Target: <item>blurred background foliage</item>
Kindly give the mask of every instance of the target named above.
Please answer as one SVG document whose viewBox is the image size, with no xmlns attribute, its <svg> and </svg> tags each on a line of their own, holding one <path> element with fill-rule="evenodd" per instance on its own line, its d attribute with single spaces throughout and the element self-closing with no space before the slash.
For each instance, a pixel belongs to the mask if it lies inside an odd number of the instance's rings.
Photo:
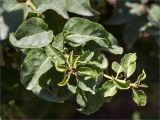
<svg viewBox="0 0 160 120">
<path fill-rule="evenodd" d="M 19 17 L 10 12 L 7 12 L 7 6 L 4 14 L 3 11 L 3 17 L 6 18 L 2 20 L 2 16 L 0 18 L 0 30 L 1 34 L 0 49 L 0 65 L 1 69 L 0 73 L 1 101 L 0 109 L 1 113 L 1 119 L 36 119 L 40 118 L 47 119 L 61 118 L 76 119 L 101 119 L 119 119 L 117 118 L 139 120 L 144 119 L 160 119 L 159 113 L 160 105 L 159 99 L 160 83 L 159 85 L 160 77 L 159 65 L 160 55 L 159 51 L 160 43 L 160 0 L 91 0 L 91 7 L 99 13 L 93 17 L 88 18 L 101 24 L 118 39 L 119 44 L 123 47 L 125 53 L 132 52 L 136 52 L 138 57 L 136 74 L 134 74 L 133 78 L 139 74 L 141 69 L 144 68 L 147 74 L 147 78 L 146 83 L 150 86 L 147 90 L 148 101 L 146 107 L 138 107 L 134 102 L 130 100 L 131 96 L 130 91 L 122 91 L 113 98 L 111 102 L 105 103 L 101 109 L 97 112 L 89 116 L 83 115 L 75 110 L 76 106 L 76 103 L 74 99 L 71 99 L 62 104 L 53 103 L 43 100 L 39 98 L 29 91 L 26 90 L 20 82 L 20 77 L 19 73 L 21 60 L 21 56 L 16 51 L 10 44 L 7 37 L 9 33 L 15 31 L 23 19 Z M 56 13 L 48 9 L 44 14 L 45 23 L 46 21 L 49 25 L 49 29 L 54 29 L 55 34 L 59 33 L 62 29 L 64 24 L 67 21 Z M 115 60 L 119 60 L 122 56 L 114 56 L 111 54 L 105 53 L 110 63 Z M 76 16 L 78 15 L 69 13 L 70 17 Z M 3 22 L 8 22 L 7 26 L 3 26 Z M 30 14 L 26 17 L 36 16 L 34 14 Z M 19 14 L 15 14 L 20 15 L 22 11 L 18 11 Z M 2 15 L 2 10 L 0 8 L 0 12 Z M 19 0 L 19 2 L 23 2 L 23 0 Z M 17 8 L 20 9 L 26 9 L 24 8 Z"/>
</svg>

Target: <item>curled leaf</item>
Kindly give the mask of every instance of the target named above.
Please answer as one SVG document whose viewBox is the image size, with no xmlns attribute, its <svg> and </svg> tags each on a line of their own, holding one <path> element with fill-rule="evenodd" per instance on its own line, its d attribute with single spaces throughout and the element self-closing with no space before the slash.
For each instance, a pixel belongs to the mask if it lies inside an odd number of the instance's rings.
<svg viewBox="0 0 160 120">
<path fill-rule="evenodd" d="M 60 83 L 58 83 L 58 86 L 65 86 L 69 80 L 71 75 L 71 74 L 68 73 Z"/>
</svg>

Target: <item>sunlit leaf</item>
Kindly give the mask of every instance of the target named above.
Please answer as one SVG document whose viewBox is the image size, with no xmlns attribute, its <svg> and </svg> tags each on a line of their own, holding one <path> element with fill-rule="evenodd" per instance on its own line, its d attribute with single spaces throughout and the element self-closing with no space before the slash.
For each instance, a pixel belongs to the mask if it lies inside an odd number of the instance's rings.
<svg viewBox="0 0 160 120">
<path fill-rule="evenodd" d="M 46 52 L 49 57 L 51 57 L 53 62 L 59 64 L 64 64 L 65 62 L 65 58 L 61 52 L 57 49 L 50 45 L 47 45 L 46 48 Z"/>
<path fill-rule="evenodd" d="M 140 90 L 132 89 L 132 97 L 135 103 L 139 106 L 145 106 L 147 101 L 147 98 L 144 92 L 145 91 Z"/>
<path fill-rule="evenodd" d="M 69 80 L 71 75 L 71 74 L 68 73 L 60 83 L 58 83 L 58 86 L 65 86 Z"/>
<path fill-rule="evenodd" d="M 103 92 L 104 90 L 104 97 L 109 97 L 114 96 L 117 92 L 117 88 L 115 84 L 114 85 L 113 81 L 109 80 L 107 81 L 103 84 L 101 88 L 102 90 Z"/>
</svg>

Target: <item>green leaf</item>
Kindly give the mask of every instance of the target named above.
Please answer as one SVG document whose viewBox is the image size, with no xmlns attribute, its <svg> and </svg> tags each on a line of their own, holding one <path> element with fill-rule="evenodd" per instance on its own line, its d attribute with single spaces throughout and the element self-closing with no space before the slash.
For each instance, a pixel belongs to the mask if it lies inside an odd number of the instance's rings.
<svg viewBox="0 0 160 120">
<path fill-rule="evenodd" d="M 68 57 L 68 61 L 71 66 L 73 62 L 73 51 L 71 51 Z"/>
<path fill-rule="evenodd" d="M 101 82 L 103 78 L 103 76 L 102 71 L 98 68 L 92 65 L 92 68 L 91 65 L 84 65 L 84 67 L 78 67 L 77 72 L 78 70 L 77 79 L 77 86 L 84 91 L 88 91 L 92 93 L 93 94 L 95 94 L 96 90 L 96 89 Z"/>
<path fill-rule="evenodd" d="M 137 3 L 130 2 L 126 2 L 126 6 L 130 8 L 130 11 L 129 9 L 130 14 L 137 15 L 137 16 L 141 16 L 143 13 L 141 11 L 141 4 Z"/>
<path fill-rule="evenodd" d="M 64 40 L 63 33 L 58 33 L 60 34 L 56 35 L 54 40 L 52 44 L 52 46 L 62 52 L 63 52 L 64 46 Z"/>
<path fill-rule="evenodd" d="M 117 75 L 122 72 L 123 72 L 123 69 L 121 65 L 115 61 L 112 63 L 112 68 L 117 74 Z"/>
<path fill-rule="evenodd" d="M 148 17 L 150 21 L 155 25 L 153 26 L 159 27 L 160 21 L 160 6 L 155 4 L 152 4 L 150 9 L 147 10 L 149 14 Z"/>
<path fill-rule="evenodd" d="M 77 66 L 78 61 L 80 57 L 81 56 L 76 56 L 78 57 L 74 58 L 72 65 L 73 68 L 76 68 Z"/>
<path fill-rule="evenodd" d="M 78 69 L 78 73 L 86 75 L 95 77 L 96 75 L 97 77 L 97 71 L 88 67 L 81 67 Z"/>
<path fill-rule="evenodd" d="M 124 81 L 126 80 L 118 80 L 114 79 L 113 82 L 116 86 L 117 88 L 122 89 L 129 89 L 130 87 L 131 80 L 130 82 L 130 80 Z"/>
<path fill-rule="evenodd" d="M 53 70 L 52 68 L 48 73 L 50 74 L 47 74 L 47 77 L 49 77 L 49 81 L 47 83 L 48 87 L 49 85 L 52 90 L 53 94 L 54 94 L 59 98 L 62 100 L 66 100 L 70 98 L 75 94 L 77 86 L 76 84 L 77 84 L 75 79 L 72 75 L 70 78 L 70 79 L 65 86 L 62 87 L 57 85 L 60 81 L 64 79 L 64 74 L 66 73 L 58 72 L 53 66 Z"/>
<path fill-rule="evenodd" d="M 102 106 L 104 101 L 103 96 L 101 93 L 102 92 L 97 91 L 96 94 L 92 94 L 87 92 L 84 92 L 84 95 L 78 100 L 76 101 L 80 101 L 78 103 L 80 104 L 81 108 L 77 110 L 80 112 L 84 114 L 89 115 L 99 110 L 101 106 Z"/>
<path fill-rule="evenodd" d="M 69 12 L 81 15 L 86 16 L 93 16 L 92 10 L 93 11 L 90 5 L 90 1 L 88 0 L 79 0 L 81 1 L 73 0 L 66 0 L 67 6 L 67 8 Z"/>
<path fill-rule="evenodd" d="M 88 76 L 82 75 L 77 75 L 77 85 L 81 90 L 91 92 L 93 94 L 95 94 L 96 86 L 97 86 L 99 81 L 101 81 L 101 76 L 97 76 L 97 78 L 93 78 Z"/>
<path fill-rule="evenodd" d="M 50 45 L 47 45 L 46 48 L 46 52 L 49 57 L 51 57 L 53 62 L 59 64 L 64 64 L 65 62 L 65 58 L 61 52 L 57 49 Z"/>
<path fill-rule="evenodd" d="M 108 61 L 104 54 L 100 54 L 100 56 L 98 53 L 98 57 L 95 59 L 90 61 L 89 64 L 92 64 L 100 68 L 101 69 L 106 69 L 108 66 Z"/>
<path fill-rule="evenodd" d="M 68 14 L 67 13 L 67 8 L 66 1 L 64 0 L 46 0 L 48 1 L 41 0 L 43 1 L 37 0 L 32 0 L 33 4 L 36 6 L 37 10 L 37 12 L 42 13 L 47 10 L 50 9 L 55 11 L 60 15 L 67 19 L 69 18 Z"/>
<path fill-rule="evenodd" d="M 104 93 L 104 97 L 109 97 L 114 96 L 117 92 L 117 88 L 115 84 L 114 84 L 112 80 L 109 80 L 107 81 L 103 84 L 101 88 Z"/>
<path fill-rule="evenodd" d="M 42 19 L 37 17 L 32 17 L 34 18 L 31 18 L 27 20 L 24 21 L 18 28 L 15 33 L 16 40 L 17 38 L 18 40 L 24 37 L 31 36 L 35 34 L 43 32 L 48 31 L 48 26 Z"/>
<path fill-rule="evenodd" d="M 78 73 L 81 74 L 94 77 L 95 78 L 100 72 L 101 74 L 101 70 L 97 67 L 91 64 L 86 64 L 82 65 L 79 65 L 77 69 Z"/>
<path fill-rule="evenodd" d="M 145 91 L 132 89 L 132 97 L 135 103 L 139 106 L 145 106 L 147 101 L 147 98 L 144 92 Z"/>
<path fill-rule="evenodd" d="M 62 72 L 66 72 L 68 70 L 68 66 L 64 65 L 60 65 L 56 63 L 55 62 L 55 67 L 57 71 Z"/>
<path fill-rule="evenodd" d="M 125 54 L 123 58 L 121 60 L 121 66 L 122 66 L 125 73 L 125 75 L 127 78 L 131 76 L 134 72 L 136 68 L 136 60 L 137 58 L 136 53 L 128 53 L 130 54 Z"/>
<path fill-rule="evenodd" d="M 90 9 L 91 9 L 90 5 L 89 0 L 83 0 L 79 1 L 75 0 L 52 0 L 42 1 L 36 0 L 32 0 L 33 3 L 33 5 L 34 3 L 37 8 L 37 12 L 40 12 L 41 13 L 49 9 L 56 11 L 57 13 L 67 19 L 69 18 L 68 13 L 66 12 L 70 12 L 75 13 L 80 15 L 89 16 L 93 16 L 93 14 Z"/>
<path fill-rule="evenodd" d="M 46 54 L 44 50 L 40 49 L 35 49 L 31 51 L 27 54 L 27 55 L 23 62 L 21 69 L 21 79 L 22 85 L 23 83 L 25 87 L 29 90 L 33 89 L 38 84 L 39 80 L 40 77 L 50 69 L 51 69 L 53 65 L 51 63 L 51 58 L 49 58 Z"/>
<path fill-rule="evenodd" d="M 139 87 L 146 88 L 148 88 L 148 85 L 144 84 L 140 84 Z"/>
<path fill-rule="evenodd" d="M 78 61 L 78 62 L 85 63 L 89 62 L 92 58 L 94 56 L 94 52 L 92 52 L 88 50 L 84 52 L 80 57 Z"/>
<path fill-rule="evenodd" d="M 40 81 L 44 81 L 42 82 L 47 81 L 48 81 L 48 77 L 44 76 L 45 77 L 42 76 L 39 81 L 31 91 L 36 95 L 41 98 L 48 101 L 54 102 L 63 103 L 63 101 L 55 95 L 52 91 L 40 84 Z"/>
<path fill-rule="evenodd" d="M 28 13 L 32 11 L 25 3 L 17 3 L 17 1 L 15 0 L 1 0 L 0 17 L 0 23 L 1 29 L 0 40 L 4 40 L 4 39 L 8 38 L 8 34 L 14 32 L 15 32 L 18 27 L 23 21 L 24 20 L 27 18 Z"/>
<path fill-rule="evenodd" d="M 83 45 L 87 44 L 85 43 L 92 40 L 95 42 L 100 46 L 108 51 L 109 51 L 116 54 L 120 54 L 123 52 L 123 49 L 118 49 L 119 50 L 118 53 L 117 53 L 117 48 L 121 48 L 117 46 L 117 40 L 109 33 L 104 29 L 104 27 L 97 23 L 87 20 L 87 19 L 75 17 L 68 20 L 68 21 L 65 25 L 63 31 L 66 42 L 70 44 L 71 46 L 75 47 Z M 117 47 L 112 47 L 115 46 Z"/>
<path fill-rule="evenodd" d="M 13 6 L 14 8 L 17 3 L 17 1 L 15 0 L 10 1 L 12 0 L 1 0 L 0 14 L 1 16 L 3 12 L 7 11 L 7 12 L 11 11 L 12 8 L 13 10 Z"/>
<path fill-rule="evenodd" d="M 58 86 L 65 86 L 69 80 L 71 75 L 71 74 L 68 73 L 60 83 L 58 83 Z"/>
<path fill-rule="evenodd" d="M 80 90 L 79 90 L 76 96 L 76 100 L 78 104 L 82 107 L 86 107 L 86 103 L 87 99 L 84 93 L 85 92 L 83 92 Z"/>
<path fill-rule="evenodd" d="M 142 72 L 138 77 L 137 81 L 140 83 L 142 81 L 146 78 L 146 74 L 144 70 L 142 70 Z"/>
<path fill-rule="evenodd" d="M 47 31 L 49 32 L 43 32 L 32 35 L 33 36 L 24 37 L 19 40 L 18 41 L 12 33 L 9 38 L 9 39 L 12 45 L 16 46 L 14 47 L 25 48 L 39 48 L 43 47 L 47 45 L 51 42 L 53 38 L 53 34 L 52 31 Z"/>
</svg>

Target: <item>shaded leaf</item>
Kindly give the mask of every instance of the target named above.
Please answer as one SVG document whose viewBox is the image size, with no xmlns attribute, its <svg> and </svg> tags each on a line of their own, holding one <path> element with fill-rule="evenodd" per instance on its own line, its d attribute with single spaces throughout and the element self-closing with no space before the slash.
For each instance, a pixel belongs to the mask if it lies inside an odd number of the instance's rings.
<svg viewBox="0 0 160 120">
<path fill-rule="evenodd" d="M 134 17 L 128 21 L 125 28 L 123 32 L 123 39 L 128 49 L 131 49 L 136 42 L 139 38 L 140 30 L 147 22 L 148 21 L 145 16 L 138 16 Z"/>
<path fill-rule="evenodd" d="M 25 87 L 29 90 L 33 89 L 39 82 L 39 78 L 50 69 L 52 68 L 51 59 L 52 58 L 49 58 L 46 54 L 44 50 L 40 49 L 35 49 L 29 52 L 24 60 L 23 65 L 22 63 L 21 74 L 21 83 L 24 84 Z"/>
<path fill-rule="evenodd" d="M 89 62 L 89 64 L 92 64 L 100 68 L 101 69 L 106 69 L 108 66 L 108 61 L 104 54 L 100 54 L 100 56 L 98 53 L 98 57 L 95 59 Z"/>
<path fill-rule="evenodd" d="M 131 80 L 130 82 L 130 80 L 124 81 L 126 80 L 118 80 L 114 79 L 113 82 L 116 86 L 117 88 L 122 89 L 129 89 L 130 87 Z"/>
<path fill-rule="evenodd" d="M 82 107 L 81 108 L 77 110 L 80 112 L 84 114 L 89 115 L 99 110 L 101 106 L 102 106 L 104 101 L 103 96 L 98 90 L 96 94 L 92 94 L 90 93 L 84 92 L 84 96 L 83 99 L 79 99 L 79 101 L 82 100 L 82 101 L 78 103 L 85 103 L 86 104 L 85 107 L 80 106 Z"/>
<path fill-rule="evenodd" d="M 95 94 L 96 90 L 96 89 L 101 82 L 103 78 L 103 76 L 102 71 L 98 70 L 100 69 L 96 67 L 93 67 L 93 64 L 91 68 L 91 66 L 89 67 L 90 66 L 86 67 L 88 66 L 84 67 L 86 66 L 82 67 L 80 67 L 76 70 L 78 71 L 77 78 L 77 86 L 84 91 L 88 91 L 92 93 L 93 94 Z"/>
<path fill-rule="evenodd" d="M 31 90 L 34 94 L 43 99 L 48 101 L 62 103 L 64 102 L 59 98 L 51 91 L 43 86 L 41 86 L 38 82 L 32 90 Z M 47 81 L 47 77 L 41 77 L 40 80 L 43 81 Z"/>
<path fill-rule="evenodd" d="M 85 92 L 83 92 L 79 90 L 76 96 L 76 100 L 78 104 L 82 107 L 85 107 L 86 105 L 87 98 L 86 97 L 84 93 Z"/>
<path fill-rule="evenodd" d="M 9 34 L 9 33 L 14 32 L 15 32 L 18 27 L 23 21 L 27 16 L 30 11 L 31 13 L 31 10 L 26 4 L 22 3 L 17 3 L 16 0 L 3 0 L 1 1 L 2 7 L 1 9 L 0 7 L 0 23 L 1 29 L 0 36 L 0 40 L 3 40 L 7 38 Z"/>
</svg>

